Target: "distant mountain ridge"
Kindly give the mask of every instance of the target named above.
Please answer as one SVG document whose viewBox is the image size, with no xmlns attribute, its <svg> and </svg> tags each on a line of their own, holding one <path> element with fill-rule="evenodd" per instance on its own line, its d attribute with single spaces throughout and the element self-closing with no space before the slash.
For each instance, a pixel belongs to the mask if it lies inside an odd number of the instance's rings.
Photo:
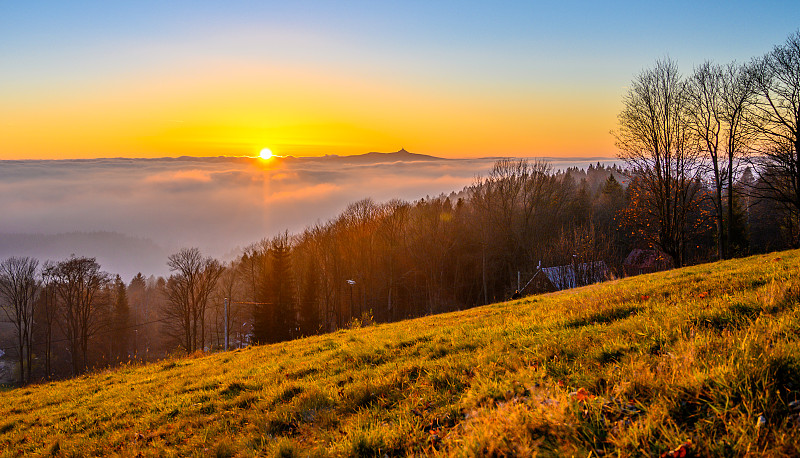
<svg viewBox="0 0 800 458">
<path fill-rule="evenodd" d="M 422 160 L 427 161 L 446 161 L 447 159 L 429 155 L 408 152 L 407 150 L 402 149 L 396 152 L 384 153 L 376 152 L 372 152 L 360 155 L 346 156 L 348 158 L 369 160 L 373 162 L 384 162 L 407 161 L 418 161 Z"/>
<path fill-rule="evenodd" d="M 335 155 L 300 157 L 289 156 L 283 157 L 283 159 L 309 161 L 333 161 L 347 163 L 387 163 L 396 162 L 435 161 L 448 161 L 449 159 L 428 155 L 416 153 L 412 153 L 404 149 L 398 151 L 389 153 L 375 152 L 371 152 L 362 154 L 341 156 Z"/>
</svg>

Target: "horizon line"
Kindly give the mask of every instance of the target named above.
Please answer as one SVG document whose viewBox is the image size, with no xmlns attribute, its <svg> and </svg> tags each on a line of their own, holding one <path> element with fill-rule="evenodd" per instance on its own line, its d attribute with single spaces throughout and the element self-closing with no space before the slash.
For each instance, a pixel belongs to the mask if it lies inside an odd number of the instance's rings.
<svg viewBox="0 0 800 458">
<path fill-rule="evenodd" d="M 12 159 L 0 159 L 0 162 L 65 162 L 69 161 L 78 162 L 85 162 L 103 160 L 144 160 L 148 161 L 165 160 L 171 160 L 204 159 L 208 160 L 221 159 L 241 159 L 264 160 L 257 156 L 228 156 L 224 155 L 212 156 L 200 156 L 183 155 L 179 156 L 137 157 L 115 156 L 102 156 L 87 158 L 74 157 L 70 158 L 34 158 Z M 534 156 L 516 155 L 496 155 L 469 157 L 444 157 L 421 153 L 414 153 L 406 151 L 410 154 L 444 160 L 484 160 L 513 158 L 518 159 L 533 159 L 556 160 L 562 161 L 567 160 L 573 161 L 582 160 L 623 160 L 616 156 L 544 156 L 538 155 Z M 346 155 L 332 154 L 313 156 L 274 155 L 273 158 L 280 159 L 314 159 L 337 158 L 349 158 L 360 157 L 372 154 L 391 155 L 402 151 L 388 152 L 372 152 Z"/>
</svg>

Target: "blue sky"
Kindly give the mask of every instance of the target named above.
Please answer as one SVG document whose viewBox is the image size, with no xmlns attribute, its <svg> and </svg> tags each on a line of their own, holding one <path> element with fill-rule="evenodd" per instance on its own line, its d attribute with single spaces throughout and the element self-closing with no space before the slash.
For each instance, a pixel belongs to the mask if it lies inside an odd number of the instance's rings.
<svg viewBox="0 0 800 458">
<path fill-rule="evenodd" d="M 258 90 L 259 78 L 278 93 L 254 95 L 253 99 L 274 109 L 268 116 L 248 111 L 243 135 L 232 120 L 248 95 L 235 107 L 220 108 L 224 119 L 204 118 L 193 122 L 218 129 L 214 142 L 233 141 L 225 135 L 250 136 L 239 143 L 257 148 L 253 125 L 273 132 L 281 126 L 306 126 L 341 122 L 351 127 L 352 134 L 372 132 L 363 142 L 335 142 L 330 132 L 309 132 L 315 143 L 350 144 L 355 151 L 397 149 L 399 142 L 430 154 L 477 156 L 497 142 L 513 154 L 576 155 L 613 154 L 613 142 L 606 134 L 613 126 L 625 86 L 641 70 L 666 55 L 676 60 L 685 73 L 707 58 L 720 62 L 745 61 L 768 51 L 800 26 L 800 10 L 794 2 L 432 2 L 428 1 L 331 2 L 140 2 L 5 2 L 0 5 L 0 95 L 7 103 L 0 110 L 0 127 L 6 125 L 6 147 L 0 146 L 0 158 L 93 156 L 113 151 L 132 154 L 150 148 L 144 155 L 185 153 L 186 145 L 162 134 L 165 129 L 146 109 L 162 110 L 163 92 L 153 88 L 164 82 L 165 92 L 187 94 L 164 110 L 164 119 L 180 117 L 193 109 L 191 99 L 210 109 L 230 95 L 220 94 L 212 100 L 203 98 L 227 84 Z M 541 125 L 554 116 L 553 125 L 573 124 L 588 134 L 582 142 L 558 144 L 556 138 L 543 139 L 552 128 L 536 130 L 522 120 Z M 108 117 L 101 104 L 112 91 L 131 93 L 134 100 L 118 99 L 113 111 L 121 113 L 112 125 L 94 120 Z M 303 93 L 335 98 L 337 92 L 348 96 L 305 118 L 292 110 L 314 112 L 318 107 Z M 104 139 L 82 144 L 75 131 L 88 135 L 98 130 L 119 132 Z M 73 120 L 63 134 L 46 115 L 56 111 Z M 398 98 L 415 101 L 404 107 L 380 103 L 381 94 L 404 94 Z M 446 137 L 458 125 L 487 126 L 486 131 L 469 127 L 457 135 L 475 132 L 472 139 Z M 462 116 L 468 110 L 475 113 L 450 125 L 437 119 Z M 71 115 L 70 104 L 99 105 Z M 274 142 L 292 150 L 288 133 Z M 429 105 L 436 107 L 436 116 L 417 116 Z M 55 137 L 51 143 L 40 141 L 42 131 Z M 15 110 L 28 113 L 11 123 Z M 287 70 L 285 75 L 271 79 L 276 69 Z M 573 120 L 569 113 L 588 110 Z M 204 145 L 202 155 L 217 151 Z M 116 127 L 129 124 L 129 131 Z"/>
</svg>

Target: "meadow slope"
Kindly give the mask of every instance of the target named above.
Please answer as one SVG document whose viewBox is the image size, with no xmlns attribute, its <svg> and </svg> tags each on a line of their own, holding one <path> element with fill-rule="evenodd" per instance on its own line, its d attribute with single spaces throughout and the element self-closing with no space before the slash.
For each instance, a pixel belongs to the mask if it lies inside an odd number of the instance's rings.
<svg viewBox="0 0 800 458">
<path fill-rule="evenodd" d="M 38 453 L 68 456 L 106 455 L 291 456 L 503 455 L 585 456 L 680 456 L 683 452 L 703 456 L 732 456 L 749 454 L 800 455 L 800 251 L 790 251 L 692 267 L 430 317 L 336 332 L 285 343 L 140 365 L 132 365 L 68 380 L 0 392 L 0 449 L 3 456 Z"/>
</svg>

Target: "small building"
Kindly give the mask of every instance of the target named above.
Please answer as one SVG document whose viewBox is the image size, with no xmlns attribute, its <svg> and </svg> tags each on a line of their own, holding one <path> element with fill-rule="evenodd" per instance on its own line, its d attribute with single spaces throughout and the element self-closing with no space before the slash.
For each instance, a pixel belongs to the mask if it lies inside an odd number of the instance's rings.
<svg viewBox="0 0 800 458">
<path fill-rule="evenodd" d="M 633 249 L 623 263 L 623 269 L 626 276 L 631 276 L 667 270 L 674 268 L 673 262 L 670 256 L 656 249 Z"/>
<path fill-rule="evenodd" d="M 587 285 L 604 281 L 610 279 L 610 271 L 604 261 L 597 261 L 593 262 L 572 264 L 543 268 L 539 267 L 530 280 L 520 292 L 523 296 L 533 294 L 558 291 Z"/>
<path fill-rule="evenodd" d="M 541 270 L 556 290 L 568 289 L 600 282 L 608 279 L 609 269 L 604 261 L 597 261 L 595 262 L 572 264 L 561 266 L 545 268 Z"/>
<path fill-rule="evenodd" d="M 540 267 L 532 275 L 529 281 L 518 291 L 522 297 L 534 294 L 539 294 L 543 293 L 554 292 L 558 290 L 544 273 Z"/>
</svg>

